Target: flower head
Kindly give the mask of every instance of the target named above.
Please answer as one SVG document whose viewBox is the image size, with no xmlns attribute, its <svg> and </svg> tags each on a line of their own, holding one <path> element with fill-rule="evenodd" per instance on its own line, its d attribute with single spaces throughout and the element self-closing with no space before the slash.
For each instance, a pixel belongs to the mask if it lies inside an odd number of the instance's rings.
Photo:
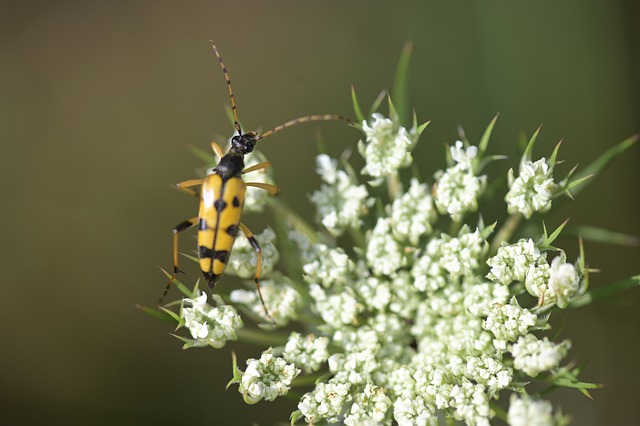
<svg viewBox="0 0 640 426">
<path fill-rule="evenodd" d="M 270 401 L 274 400 L 277 396 L 286 395 L 290 387 L 292 381 L 301 371 L 292 364 L 289 364 L 282 358 L 274 356 L 271 349 L 264 351 L 259 359 L 247 359 L 247 369 L 242 373 L 242 379 L 239 387 L 239 391 L 248 403 L 256 403 L 263 399 Z"/>
<path fill-rule="evenodd" d="M 347 227 L 359 228 L 361 218 L 367 211 L 373 199 L 368 198 L 368 193 L 364 185 L 357 185 L 354 179 L 346 172 L 337 168 L 337 160 L 332 159 L 327 155 L 323 154 L 316 157 L 317 171 L 324 182 L 319 190 L 313 193 L 310 198 L 317 208 L 317 216 L 323 225 L 334 235 L 341 235 Z"/>
<path fill-rule="evenodd" d="M 476 169 L 478 150 L 476 146 L 470 146 L 464 149 L 462 141 L 457 141 L 455 145 L 450 148 L 450 154 L 453 164 L 444 171 L 440 170 L 435 175 L 436 179 L 435 192 L 435 204 L 441 214 L 448 214 L 455 221 L 460 221 L 465 213 L 476 211 L 478 207 L 477 200 L 486 187 L 486 176 L 477 176 Z"/>
<path fill-rule="evenodd" d="M 215 348 L 220 348 L 224 346 L 228 340 L 237 340 L 236 331 L 245 325 L 233 306 L 224 305 L 219 297 L 213 296 L 219 306 L 213 307 L 206 303 L 207 299 L 206 293 L 203 293 L 195 299 L 184 299 L 181 314 L 185 324 L 193 338 L 196 339 L 190 346 L 211 346 Z"/>
<path fill-rule="evenodd" d="M 390 119 L 385 117 L 378 113 L 373 113 L 371 123 L 365 121 L 361 124 L 366 137 L 366 143 L 360 142 L 358 148 L 361 154 L 365 158 L 366 164 L 361 173 L 377 178 L 385 177 L 396 173 L 399 168 L 406 167 L 411 164 L 412 158 L 410 152 L 413 144 L 406 129 L 396 124 Z"/>
<path fill-rule="evenodd" d="M 509 213 L 522 213 L 526 218 L 530 218 L 534 212 L 547 212 L 551 207 L 551 199 L 556 187 L 552 176 L 553 168 L 547 164 L 545 158 L 541 158 L 535 162 L 525 160 L 520 165 L 519 175 L 514 178 L 513 168 L 509 172 L 509 191 L 505 198 L 508 208 Z"/>
<path fill-rule="evenodd" d="M 526 148 L 517 176 L 504 170 L 509 188 L 499 186 L 505 179 L 492 182 L 480 171 L 493 157 L 485 154 L 492 123 L 476 147 L 463 138 L 448 149 L 447 167 L 435 174 L 435 181 L 422 181 L 418 167 L 401 171 L 413 162 L 411 151 L 425 125 L 405 128 L 392 107 L 388 118 L 376 113 L 361 122 L 365 140 L 357 145 L 365 165 L 358 175 L 344 158 L 340 161 L 323 154 L 315 158 L 322 185 L 310 198 L 316 206 L 318 230 L 278 201 L 271 203 L 277 213 L 284 273 L 277 270 L 280 255 L 275 246 L 275 232 L 269 228 L 256 236 L 263 253 L 261 288 L 264 305 L 253 288 L 231 291 L 228 301 L 259 325 L 270 316 L 278 327 L 289 325 L 297 331 L 285 334 L 280 330 L 245 329 L 238 334 L 268 347 L 258 359 L 249 359 L 244 373 L 234 364 L 234 379 L 246 402 L 254 403 L 287 394 L 291 386 L 309 386 L 299 400 L 291 421 L 303 420 L 311 424 L 339 423 L 350 425 L 438 425 L 446 418 L 472 425 L 489 425 L 496 415 L 495 398 L 504 401 L 504 392 L 514 392 L 508 414 L 509 424 L 562 424 L 563 418 L 552 413 L 551 404 L 528 397 L 529 382 L 542 379 L 555 386 L 582 387 L 573 370 L 560 365 L 570 348 L 569 341 L 555 342 L 545 335 L 551 310 L 579 305 L 588 285 L 583 251 L 575 265 L 567 262 L 563 250 L 551 245 L 562 228 L 549 234 L 541 221 L 526 219 L 549 210 L 557 189 L 570 190 L 569 178 L 555 185 L 552 174 L 556 155 L 532 163 L 529 158 L 533 142 Z M 236 310 L 217 297 L 217 308 L 206 305 L 206 295 L 184 298 L 180 324 L 184 323 L 193 337 L 187 345 L 222 347 L 244 325 Z M 254 247 L 238 238 L 228 269 L 244 279 L 256 276 L 257 259 Z M 511 215 L 504 223 L 484 224 L 484 218 L 493 216 L 494 209 L 479 212 L 495 193 Z"/>
<path fill-rule="evenodd" d="M 567 352 L 571 345 L 569 341 L 565 341 L 559 344 L 552 343 L 546 337 L 542 340 L 538 340 L 534 335 L 529 334 L 520 337 L 517 342 L 512 345 L 510 350 L 514 358 L 514 368 L 524 371 L 529 376 L 534 377 L 544 371 L 548 371 L 558 366 L 560 362 Z"/>
</svg>

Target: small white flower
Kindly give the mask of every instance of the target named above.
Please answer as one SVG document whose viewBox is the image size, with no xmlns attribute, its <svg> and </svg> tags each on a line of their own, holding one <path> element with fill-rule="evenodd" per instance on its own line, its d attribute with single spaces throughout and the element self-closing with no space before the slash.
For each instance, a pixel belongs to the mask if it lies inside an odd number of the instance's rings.
<svg viewBox="0 0 640 426">
<path fill-rule="evenodd" d="M 474 172 L 466 167 L 462 164 L 457 164 L 435 174 L 437 180 L 435 194 L 435 203 L 438 210 L 441 214 L 449 214 L 454 221 L 459 221 L 466 212 L 471 212 L 476 211 L 478 206 L 477 199 L 485 189 L 486 185 L 486 176 L 475 176 Z"/>
<path fill-rule="evenodd" d="M 390 358 L 398 360 L 406 357 L 415 352 L 410 346 L 413 339 L 407 327 L 405 319 L 395 314 L 380 313 L 368 320 L 368 325 L 377 333 L 380 346 L 377 354 L 379 359 L 383 361 Z"/>
<path fill-rule="evenodd" d="M 385 390 L 368 382 L 365 386 L 363 391 L 356 396 L 351 406 L 344 419 L 344 424 L 349 425 L 354 425 L 362 426 L 369 425 L 373 426 L 389 422 L 388 416 L 392 403 L 389 397 L 385 394 Z"/>
<path fill-rule="evenodd" d="M 521 307 L 515 304 L 508 304 L 504 305 L 497 305 L 493 307 L 483 324 L 484 329 L 491 331 L 498 340 L 515 342 L 519 336 L 526 334 L 532 328 L 536 325 L 537 319 L 536 315 Z"/>
<path fill-rule="evenodd" d="M 260 359 L 247 359 L 247 369 L 242 374 L 242 380 L 239 387 L 239 391 L 248 403 L 255 403 L 263 399 L 270 401 L 274 400 L 278 396 L 287 394 L 293 379 L 300 373 L 300 369 L 296 368 L 294 364 L 289 364 L 282 358 L 274 356 L 270 348 L 262 353 Z"/>
<path fill-rule="evenodd" d="M 334 294 L 326 291 L 319 284 L 310 284 L 310 296 L 314 299 L 315 310 L 321 317 L 325 323 L 335 328 L 338 328 L 344 325 L 353 324 L 357 322 L 357 315 L 363 310 L 363 306 L 355 297 L 350 289 L 346 288 L 341 292 Z"/>
<path fill-rule="evenodd" d="M 270 196 L 268 192 L 264 190 L 256 188 L 248 188 L 245 194 L 245 200 L 243 208 L 245 212 L 253 212 L 258 213 L 264 211 L 264 209 Z M 242 177 L 247 181 L 250 182 L 264 183 L 272 185 L 275 183 L 268 168 L 252 171 Z M 245 168 L 256 165 L 256 164 L 266 162 L 267 158 L 258 150 L 254 150 L 245 157 Z"/>
<path fill-rule="evenodd" d="M 577 294 L 580 288 L 580 282 L 577 271 L 573 265 L 565 262 L 562 255 L 553 259 L 550 270 L 549 288 L 555 296 L 558 307 L 565 308 L 573 296 Z"/>
<path fill-rule="evenodd" d="M 331 355 L 328 360 L 329 369 L 337 380 L 343 383 L 350 383 L 354 385 L 362 385 L 370 379 L 372 374 L 378 366 L 378 362 L 376 358 L 377 348 L 368 348 L 357 352 L 349 352 L 345 354 L 341 353 Z"/>
<path fill-rule="evenodd" d="M 291 230 L 288 234 L 288 238 L 295 244 L 298 249 L 298 254 L 300 258 L 301 263 L 304 264 L 312 262 L 315 258 L 316 252 L 313 244 L 309 238 L 305 235 L 295 230 Z"/>
<path fill-rule="evenodd" d="M 491 309 L 496 305 L 502 305 L 507 303 L 510 295 L 508 286 L 498 283 L 473 283 L 470 281 L 465 283 L 465 287 L 464 306 L 469 313 L 477 317 L 481 317 L 487 316 Z"/>
<path fill-rule="evenodd" d="M 292 332 L 288 340 L 283 353 L 283 357 L 286 361 L 294 364 L 308 373 L 317 371 L 320 367 L 329 357 L 328 346 L 330 340 L 326 337 L 317 337 L 311 334 L 303 336 L 296 332 Z"/>
<path fill-rule="evenodd" d="M 390 219 L 386 218 L 380 217 L 369 238 L 366 250 L 366 257 L 369 265 L 374 273 L 380 275 L 393 275 L 398 269 L 407 263 L 400 245 L 392 236 L 391 229 Z"/>
<path fill-rule="evenodd" d="M 257 264 L 257 254 L 255 250 L 244 235 L 238 235 L 228 262 L 228 270 L 243 279 L 253 278 L 256 272 Z M 274 266 L 279 259 L 279 253 L 275 245 L 276 237 L 275 232 L 267 226 L 262 233 L 254 235 L 260 246 L 262 253 L 262 275 L 267 275 L 272 271 Z"/>
<path fill-rule="evenodd" d="M 371 349 L 374 353 L 379 349 L 380 345 L 378 333 L 368 325 L 364 325 L 361 327 L 356 328 L 348 327 L 344 327 L 335 331 L 333 335 L 332 342 L 339 347 L 345 352 L 349 353 L 354 352 L 360 352 L 366 349 Z"/>
<path fill-rule="evenodd" d="M 542 307 L 554 303 L 555 303 L 555 294 L 549 289 L 550 267 L 546 261 L 541 258 L 534 264 L 529 265 L 529 268 L 526 274 L 525 282 L 525 286 L 529 294 L 538 298 Z"/>
<path fill-rule="evenodd" d="M 304 395 L 298 404 L 298 408 L 304 416 L 306 422 L 312 424 L 326 419 L 328 423 L 333 423 L 337 422 L 339 417 L 342 413 L 343 407 L 351 398 L 349 391 L 352 386 L 348 383 L 341 383 L 335 380 L 331 380 L 326 383 L 318 383 L 314 390 Z"/>
<path fill-rule="evenodd" d="M 531 265 L 535 265 L 542 256 L 532 239 L 522 239 L 516 243 L 509 245 L 503 243 L 498 250 L 496 255 L 488 259 L 486 263 L 491 267 L 490 273 L 486 276 L 492 280 L 507 285 L 514 281 L 519 281 L 524 282 L 528 271 Z"/>
<path fill-rule="evenodd" d="M 388 176 L 396 173 L 398 169 L 410 165 L 412 161 L 410 151 L 412 147 L 412 142 L 407 131 L 404 127 L 398 127 L 389 119 L 384 117 L 377 112 L 372 115 L 372 124 L 363 121 L 362 127 L 366 137 L 366 143 L 360 142 L 358 146 L 359 151 L 365 160 L 365 166 L 361 173 L 377 178 Z"/>
<path fill-rule="evenodd" d="M 372 311 L 382 311 L 386 309 L 390 302 L 392 297 L 391 286 L 390 280 L 374 276 L 369 276 L 359 280 L 354 286 L 360 299 L 365 302 L 368 309 Z"/>
<path fill-rule="evenodd" d="M 461 385 L 455 385 L 451 388 L 449 405 L 454 409 L 454 418 L 458 420 L 463 420 L 468 424 L 489 426 L 489 417 L 493 414 L 489 404 L 489 400 L 485 391 L 485 387 L 480 384 L 474 384 L 464 379 Z"/>
<path fill-rule="evenodd" d="M 474 166 L 474 161 L 476 160 L 478 152 L 478 148 L 472 145 L 468 146 L 465 150 L 463 142 L 459 140 L 455 142 L 454 146 L 450 147 L 450 155 L 454 162 L 469 170 L 473 170 Z"/>
<path fill-rule="evenodd" d="M 443 241 L 433 237 L 428 243 L 424 254 L 415 261 L 412 269 L 411 274 L 414 279 L 414 286 L 419 290 L 429 293 L 434 292 L 445 286 L 449 277 L 445 270 L 441 265 L 440 260 L 443 254 L 442 249 Z"/>
<path fill-rule="evenodd" d="M 244 326 L 243 321 L 232 306 L 223 304 L 222 299 L 218 297 L 214 297 L 219 306 L 217 307 L 212 307 L 206 303 L 207 297 L 207 293 L 203 293 L 195 299 L 183 299 L 183 307 L 181 311 L 181 315 L 192 336 L 196 341 L 192 346 L 204 346 L 208 345 L 216 348 L 220 348 L 224 346 L 228 340 L 237 340 L 236 331 Z"/>
<path fill-rule="evenodd" d="M 368 210 L 374 200 L 368 198 L 368 193 L 365 185 L 357 185 L 353 178 L 343 171 L 337 168 L 337 161 L 323 154 L 317 157 L 318 173 L 326 183 L 321 185 L 320 189 L 312 194 L 310 198 L 317 208 L 317 219 L 334 235 L 339 237 L 348 227 L 360 228 L 361 218 Z"/>
<path fill-rule="evenodd" d="M 260 281 L 260 286 L 263 297 L 271 318 L 267 314 L 256 290 L 243 290 L 239 289 L 233 290 L 230 294 L 230 300 L 235 303 L 242 304 L 246 306 L 257 315 L 263 319 L 268 320 L 272 319 L 279 326 L 286 326 L 290 320 L 297 319 L 299 309 L 302 303 L 302 297 L 299 292 L 295 289 L 291 280 L 278 274 L 274 274 L 271 279 Z"/>
<path fill-rule="evenodd" d="M 488 395 L 493 396 L 497 395 L 499 390 L 503 389 L 511 384 L 512 376 L 512 370 L 504 365 L 502 360 L 487 356 L 467 357 L 466 364 L 464 368 L 464 374 L 468 379 L 480 384 L 486 386 Z"/>
<path fill-rule="evenodd" d="M 473 275 L 480 265 L 480 261 L 484 258 L 489 246 L 487 242 L 481 237 L 478 229 L 473 232 L 464 232 L 454 239 L 443 234 L 441 249 L 442 256 L 440 263 L 442 267 L 455 277 L 463 275 L 468 276 Z"/>
<path fill-rule="evenodd" d="M 412 245 L 417 245 L 421 236 L 430 234 L 432 231 L 432 223 L 437 219 L 437 215 L 429 189 L 426 184 L 420 184 L 416 178 L 411 179 L 409 190 L 399 198 L 395 200 L 388 211 L 390 215 L 392 229 L 395 236 L 400 240 L 409 241 Z"/>
<path fill-rule="evenodd" d="M 407 392 L 396 399 L 394 403 L 394 420 L 397 421 L 399 426 L 438 426 L 438 420 L 434 413 L 435 409 L 427 402 L 425 397 L 419 394 L 415 394 Z"/>
<path fill-rule="evenodd" d="M 384 285 L 388 287 L 390 297 L 387 307 L 389 311 L 402 317 L 409 320 L 413 319 L 415 312 L 420 301 L 417 295 L 417 290 L 413 284 L 410 275 L 408 271 L 400 271 L 389 281 L 385 281 Z M 366 298 L 363 303 L 367 303 Z"/>
<path fill-rule="evenodd" d="M 508 413 L 508 424 L 511 426 L 552 426 L 557 424 L 552 414 L 553 409 L 551 405 L 548 401 L 540 400 L 532 400 L 528 397 L 520 398 L 515 394 L 512 393 Z"/>
<path fill-rule="evenodd" d="M 523 371 L 531 377 L 536 377 L 540 372 L 547 371 L 557 367 L 566 354 L 571 345 L 569 341 L 564 341 L 558 344 L 549 341 L 546 336 L 543 340 L 539 340 L 534 335 L 530 334 L 519 338 L 517 342 L 510 346 L 510 350 L 514 358 L 514 368 Z"/>
<path fill-rule="evenodd" d="M 520 164 L 519 176 L 515 179 L 513 169 L 509 170 L 508 178 L 510 190 L 505 197 L 508 207 L 508 212 L 511 214 L 518 212 L 522 213 L 528 220 L 534 212 L 547 212 L 551 207 L 551 199 L 556 187 L 552 176 L 553 168 L 547 164 L 545 158 L 542 158 L 536 162 L 524 161 Z"/>
<path fill-rule="evenodd" d="M 332 248 L 323 244 L 315 244 L 312 246 L 315 253 L 314 260 L 302 266 L 305 274 L 304 279 L 310 284 L 318 283 L 327 288 L 334 286 L 338 286 L 346 283 L 354 266 L 353 262 L 345 252 L 340 248 Z"/>
</svg>

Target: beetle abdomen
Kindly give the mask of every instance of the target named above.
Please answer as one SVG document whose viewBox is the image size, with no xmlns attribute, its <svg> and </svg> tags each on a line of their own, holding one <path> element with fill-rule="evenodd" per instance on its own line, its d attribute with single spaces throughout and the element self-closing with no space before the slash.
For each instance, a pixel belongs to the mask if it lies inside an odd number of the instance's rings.
<svg viewBox="0 0 640 426">
<path fill-rule="evenodd" d="M 216 284 L 226 267 L 239 227 L 244 202 L 246 186 L 240 176 L 224 179 L 219 175 L 214 173 L 206 178 L 202 186 L 198 228 L 198 254 L 201 269 L 211 289 Z"/>
</svg>

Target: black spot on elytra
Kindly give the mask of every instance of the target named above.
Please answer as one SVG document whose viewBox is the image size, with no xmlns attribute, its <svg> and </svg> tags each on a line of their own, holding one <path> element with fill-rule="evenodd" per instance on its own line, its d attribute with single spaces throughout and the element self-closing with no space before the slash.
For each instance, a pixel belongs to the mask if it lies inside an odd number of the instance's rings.
<svg viewBox="0 0 640 426">
<path fill-rule="evenodd" d="M 239 228 L 238 225 L 230 225 L 226 230 L 227 234 L 234 238 L 237 236 Z"/>
<path fill-rule="evenodd" d="M 227 203 L 222 199 L 219 199 L 214 202 L 214 207 L 215 207 L 217 212 L 220 213 L 227 207 Z"/>
<path fill-rule="evenodd" d="M 240 206 L 240 201 L 238 197 L 236 196 L 234 196 L 232 202 L 233 207 L 237 207 L 236 208 Z"/>
<path fill-rule="evenodd" d="M 198 245 L 198 256 L 200 259 L 205 258 L 213 258 L 213 254 L 214 254 L 213 250 L 205 246 L 200 245 L 199 247 Z"/>
<path fill-rule="evenodd" d="M 228 260 L 230 253 L 228 250 L 219 250 L 214 252 L 214 259 L 226 264 Z"/>
<path fill-rule="evenodd" d="M 202 231 L 204 231 L 210 229 L 205 218 L 200 218 L 198 224 L 198 229 Z"/>
</svg>

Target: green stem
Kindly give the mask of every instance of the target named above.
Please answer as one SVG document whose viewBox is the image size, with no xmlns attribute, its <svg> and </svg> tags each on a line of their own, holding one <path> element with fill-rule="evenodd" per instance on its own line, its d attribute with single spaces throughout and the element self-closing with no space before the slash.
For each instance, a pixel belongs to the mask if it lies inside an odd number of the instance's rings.
<svg viewBox="0 0 640 426">
<path fill-rule="evenodd" d="M 509 216 L 509 217 L 498 231 L 495 236 L 491 243 L 490 251 L 489 255 L 491 256 L 495 254 L 503 241 L 508 241 L 516 231 L 523 217 L 521 213 L 517 213 Z"/>
<path fill-rule="evenodd" d="M 401 182 L 397 173 L 389 176 L 386 178 L 388 194 L 390 198 L 391 202 L 397 199 L 400 195 L 402 191 L 402 186 Z"/>
<path fill-rule="evenodd" d="M 360 230 L 361 229 L 356 229 L 352 227 L 349 227 L 348 230 L 350 236 L 353 242 L 354 246 L 362 248 L 365 248 L 365 238 L 363 234 Z"/>
<path fill-rule="evenodd" d="M 326 372 L 322 373 L 319 372 L 303 376 L 300 376 L 294 379 L 291 384 L 291 387 L 300 387 L 312 385 L 320 378 L 327 374 Z"/>
<path fill-rule="evenodd" d="M 307 222 L 281 202 L 270 198 L 268 200 L 270 206 L 276 214 L 280 215 L 282 219 L 288 223 L 291 227 L 309 238 L 311 242 L 317 243 L 319 240 L 318 234 L 314 230 Z"/>
<path fill-rule="evenodd" d="M 261 346 L 280 346 L 286 344 L 289 335 L 276 331 L 265 331 L 256 329 L 242 328 L 244 329 L 237 330 L 236 333 L 240 341 Z"/>
</svg>

